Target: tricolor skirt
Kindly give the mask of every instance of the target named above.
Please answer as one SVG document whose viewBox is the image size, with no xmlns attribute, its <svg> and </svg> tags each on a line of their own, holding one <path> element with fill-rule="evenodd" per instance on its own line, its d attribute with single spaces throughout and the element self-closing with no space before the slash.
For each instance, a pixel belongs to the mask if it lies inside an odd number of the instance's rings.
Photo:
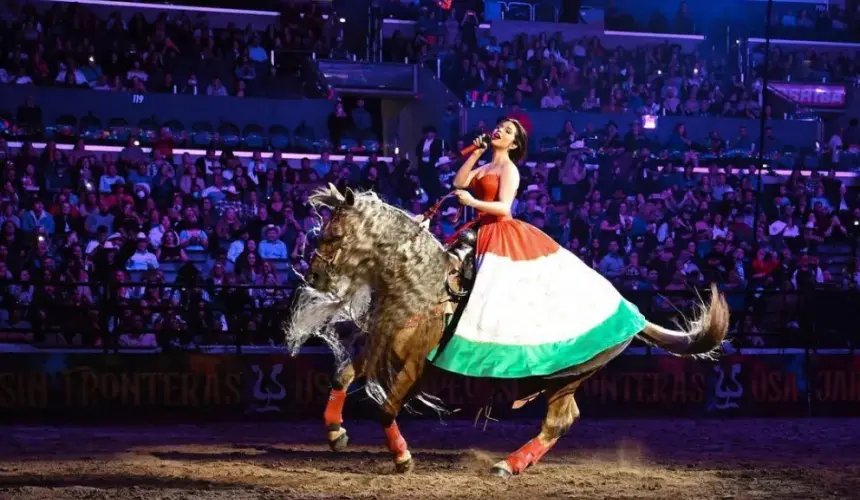
<svg viewBox="0 0 860 500">
<path fill-rule="evenodd" d="M 624 299 L 611 283 L 537 228 L 519 220 L 494 218 L 481 221 L 476 249 L 476 278 L 467 302 L 458 316 L 452 336 L 430 355 L 433 364 L 445 370 L 468 376 L 495 378 L 518 378 L 549 375 L 589 360 L 601 352 L 630 339 L 645 327 L 646 320 L 634 305 Z"/>
</svg>

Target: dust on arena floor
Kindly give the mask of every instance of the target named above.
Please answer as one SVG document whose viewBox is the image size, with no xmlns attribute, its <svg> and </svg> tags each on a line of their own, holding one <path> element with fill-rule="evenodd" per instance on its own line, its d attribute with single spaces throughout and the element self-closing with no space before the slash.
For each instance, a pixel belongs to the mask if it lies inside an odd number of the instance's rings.
<svg viewBox="0 0 860 500">
<path fill-rule="evenodd" d="M 250 423 L 209 425 L 84 427 L 70 426 L 0 426 L 0 498 L 7 500 L 126 499 L 211 500 L 351 498 L 420 500 L 434 498 L 479 499 L 538 499 L 542 498 L 597 499 L 835 499 L 860 498 L 860 420 L 841 419 L 751 420 L 587 420 L 580 421 L 540 464 L 518 477 L 506 480 L 487 475 L 490 465 L 535 435 L 537 422 L 492 423 L 483 433 L 465 422 L 410 421 L 401 425 L 417 463 L 413 473 L 396 476 L 387 453 L 382 449 L 382 431 L 372 422 L 347 422 L 352 441 L 347 452 L 336 454 L 327 449 L 322 423 Z"/>
</svg>

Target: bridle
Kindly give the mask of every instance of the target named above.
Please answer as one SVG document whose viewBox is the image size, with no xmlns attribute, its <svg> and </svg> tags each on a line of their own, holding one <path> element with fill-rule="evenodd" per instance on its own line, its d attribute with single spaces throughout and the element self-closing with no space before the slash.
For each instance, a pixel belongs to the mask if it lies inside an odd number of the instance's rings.
<svg viewBox="0 0 860 500">
<path fill-rule="evenodd" d="M 341 249 L 336 250 L 334 255 L 332 257 L 328 257 L 324 255 L 317 249 L 313 250 L 313 255 L 321 260 L 328 266 L 333 266 L 335 261 L 339 256 Z"/>
</svg>

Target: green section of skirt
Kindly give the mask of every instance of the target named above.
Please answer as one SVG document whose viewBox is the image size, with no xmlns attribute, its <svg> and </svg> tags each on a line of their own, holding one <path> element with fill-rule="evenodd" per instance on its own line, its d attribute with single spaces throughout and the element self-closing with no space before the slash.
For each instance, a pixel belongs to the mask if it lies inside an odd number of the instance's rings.
<svg viewBox="0 0 860 500">
<path fill-rule="evenodd" d="M 601 352 L 630 339 L 644 329 L 647 321 L 633 304 L 622 298 L 615 313 L 590 330 L 569 340 L 537 345 L 513 345 L 470 341 L 455 334 L 436 359 L 437 348 L 428 355 L 434 365 L 445 370 L 466 376 L 492 378 L 520 378 L 549 375 L 589 360 Z M 451 320 L 446 317 L 446 324 Z"/>
</svg>

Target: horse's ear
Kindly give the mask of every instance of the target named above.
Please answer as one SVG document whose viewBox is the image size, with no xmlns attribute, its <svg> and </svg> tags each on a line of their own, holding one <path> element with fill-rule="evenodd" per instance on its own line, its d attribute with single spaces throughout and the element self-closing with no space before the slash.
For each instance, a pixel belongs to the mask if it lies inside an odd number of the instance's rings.
<svg viewBox="0 0 860 500">
<path fill-rule="evenodd" d="M 342 202 L 346 201 L 344 197 L 333 183 L 328 183 L 328 187 L 330 191 L 331 196 L 332 196 L 342 203 Z"/>
<path fill-rule="evenodd" d="M 348 206 L 354 206 L 355 202 L 355 194 L 353 190 L 351 188 L 347 187 L 345 191 L 345 204 Z"/>
</svg>

